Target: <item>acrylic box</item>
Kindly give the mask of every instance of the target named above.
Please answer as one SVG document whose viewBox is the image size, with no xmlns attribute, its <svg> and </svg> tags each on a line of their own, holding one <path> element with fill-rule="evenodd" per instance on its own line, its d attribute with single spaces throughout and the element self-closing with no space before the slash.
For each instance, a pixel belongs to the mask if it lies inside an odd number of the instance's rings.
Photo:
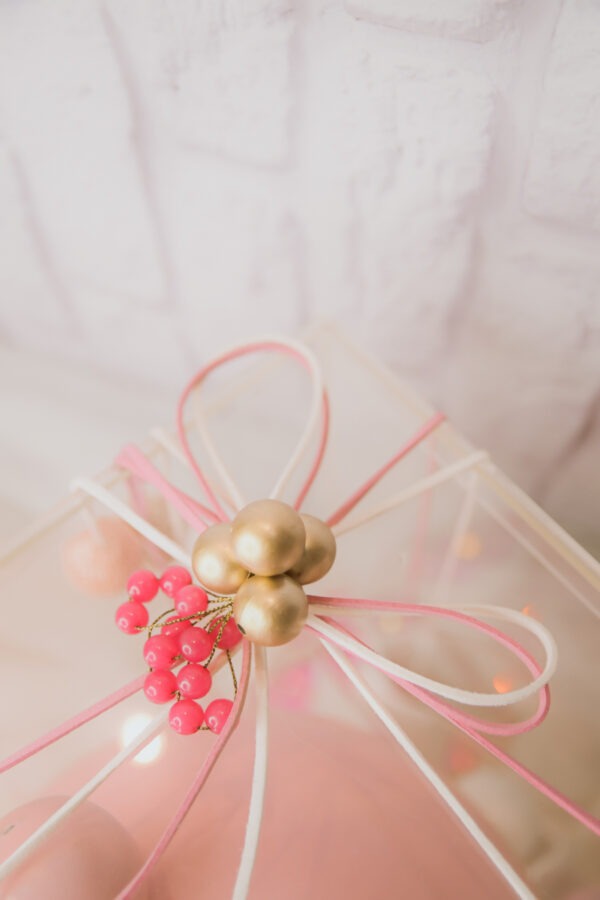
<svg viewBox="0 0 600 900">
<path fill-rule="evenodd" d="M 276 898 L 506 897 L 591 898 L 600 896 L 600 846 L 598 839 L 446 722 L 380 675 L 362 669 L 372 690 L 516 873 L 511 887 L 383 727 L 313 636 L 305 633 L 291 644 L 269 651 L 272 720 L 265 818 L 249 897 Z M 336 565 L 312 593 L 442 605 L 489 604 L 524 611 L 550 628 L 559 647 L 559 667 L 551 682 L 552 705 L 547 719 L 532 732 L 497 743 L 592 814 L 600 815 L 598 673 L 600 566 L 448 423 L 443 425 L 393 469 L 359 508 L 369 509 L 404 491 L 406 502 L 339 538 Z M 0 563 L 2 710 L 2 757 L 144 672 L 139 639 L 122 636 L 114 626 L 114 611 L 126 594 L 119 576 L 107 597 L 77 587 L 62 564 L 68 543 L 110 512 L 78 491 L 6 549 Z M 156 840 L 214 737 L 204 732 L 184 739 L 166 731 L 101 785 L 91 799 L 122 825 L 128 834 L 99 842 L 94 821 L 75 820 L 54 836 L 38 860 L 39 880 L 16 873 L 0 886 L 0 898 L 114 897 Z M 322 365 L 331 401 L 331 437 L 323 467 L 304 505 L 305 510 L 325 518 L 434 412 L 404 384 L 328 326 L 312 330 L 308 341 Z M 239 363 L 211 379 L 204 405 L 214 439 L 249 500 L 267 495 L 301 428 L 308 399 L 304 375 L 285 358 L 269 357 Z M 253 758 L 253 685 L 241 724 L 179 832 L 139 896 L 176 900 L 230 897 L 243 839 Z M 11 811 L 33 801 L 32 821 L 53 809 L 39 799 L 74 793 L 156 711 L 139 693 L 0 778 L 0 860 L 20 828 Z M 522 670 L 504 651 L 433 620 L 371 613 L 352 622 L 379 652 L 428 676 L 477 690 L 507 691 L 520 684 Z M 153 490 L 109 466 L 97 480 L 179 542 L 191 547 L 195 535 Z M 189 472 L 159 438 L 150 437 L 144 448 L 167 477 L 192 494 L 199 491 Z M 167 558 L 146 542 L 127 538 L 128 558 L 115 557 L 115 574 L 143 563 L 158 571 Z M 454 476 L 411 497 L 411 486 L 456 463 Z"/>
</svg>

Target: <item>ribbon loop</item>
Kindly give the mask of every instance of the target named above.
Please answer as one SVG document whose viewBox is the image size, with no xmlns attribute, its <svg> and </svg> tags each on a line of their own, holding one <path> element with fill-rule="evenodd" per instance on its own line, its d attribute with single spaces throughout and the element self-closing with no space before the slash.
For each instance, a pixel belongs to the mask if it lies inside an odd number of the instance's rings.
<svg viewBox="0 0 600 900">
<path fill-rule="evenodd" d="M 509 706 L 535 695 L 540 689 L 545 687 L 556 670 L 557 660 L 557 648 L 551 633 L 540 623 L 523 614 L 503 607 L 491 606 L 470 606 L 463 608 L 493 618 L 513 622 L 536 636 L 543 647 L 546 655 L 546 664 L 542 670 L 520 644 L 497 629 L 469 615 L 463 610 L 421 605 L 349 598 L 332 598 L 310 597 L 312 612 L 337 610 L 342 611 L 361 610 L 365 612 L 396 612 L 414 616 L 425 616 L 456 621 L 472 629 L 486 634 L 508 649 L 527 666 L 535 677 L 527 686 L 500 694 L 470 691 L 462 689 L 428 678 L 381 657 L 346 632 L 341 633 L 329 624 L 313 616 L 309 622 L 309 627 L 336 643 L 347 652 L 395 678 L 425 690 L 436 696 L 469 706 L 494 707 Z"/>
<path fill-rule="evenodd" d="M 382 671 L 423 702 L 462 730 L 535 787 L 592 830 L 597 828 L 596 820 L 492 744 L 483 735 L 509 736 L 523 733 L 541 723 L 548 711 L 550 699 L 548 684 L 556 668 L 557 652 L 553 637 L 542 624 L 513 610 L 492 606 L 471 606 L 462 610 L 346 598 L 310 597 L 312 613 L 307 624 L 332 651 L 334 646 Z M 430 679 L 382 657 L 327 615 L 332 612 L 392 610 L 406 614 L 452 619 L 490 636 L 508 649 L 526 665 L 533 677 L 528 685 L 502 694 L 470 691 Z M 320 421 L 320 441 L 307 478 L 296 500 L 295 507 L 300 507 L 320 468 L 328 438 L 329 410 L 327 395 L 322 385 L 319 367 L 310 351 L 291 341 L 269 338 L 232 348 L 201 369 L 184 390 L 178 408 L 178 432 L 185 456 L 209 499 L 212 508 L 201 511 L 221 520 L 228 518 L 211 485 L 195 458 L 189 445 L 183 415 L 185 405 L 191 393 L 214 370 L 235 359 L 258 352 L 284 352 L 299 360 L 309 371 L 313 387 L 311 411 L 298 445 L 276 484 L 271 496 L 278 498 L 305 452 Z M 339 534 L 360 525 L 401 501 L 403 494 L 354 522 L 344 523 L 346 516 L 394 466 L 432 434 L 446 420 L 442 414 L 437 414 L 422 425 L 400 450 L 343 503 L 327 520 Z M 516 723 L 495 723 L 468 714 L 447 703 L 494 708 L 510 706 L 539 693 L 537 710 L 528 718 Z M 472 612 L 517 624 L 536 636 L 545 651 L 545 662 L 542 668 L 522 646 L 507 635 L 472 616 Z M 240 493 L 223 464 L 202 420 L 199 429 L 205 449 L 228 492 L 239 505 L 243 502 Z M 430 490 L 466 469 L 480 463 L 485 455 L 475 452 L 469 457 L 423 480 L 414 490 Z M 174 499 L 189 515 L 191 499 L 180 492 Z M 164 491 L 166 486 L 153 473 L 147 472 L 157 488 Z M 125 464 L 131 464 L 131 456 L 124 458 Z"/>
<path fill-rule="evenodd" d="M 200 370 L 186 386 L 179 401 L 177 413 L 177 426 L 180 442 L 190 465 L 210 501 L 214 513 L 223 521 L 229 518 L 219 501 L 213 488 L 191 450 L 184 421 L 184 410 L 192 392 L 202 384 L 210 373 L 236 359 L 259 352 L 282 352 L 299 361 L 307 370 L 311 379 L 312 393 L 311 405 L 307 421 L 294 452 L 276 482 L 270 496 L 275 499 L 280 497 L 293 473 L 305 454 L 315 432 L 320 425 L 319 443 L 312 465 L 295 504 L 297 509 L 305 498 L 319 470 L 328 438 L 329 410 L 326 391 L 323 386 L 320 368 L 316 358 L 307 348 L 290 340 L 266 338 L 248 344 L 237 346 L 219 356 Z M 239 508 L 245 505 L 243 497 L 215 448 L 202 416 L 199 417 L 198 428 L 204 447 L 226 489 Z"/>
<path fill-rule="evenodd" d="M 480 605 L 455 609 L 361 599 L 312 596 L 308 626 L 403 747 L 454 813 L 469 829 L 482 848 L 511 884 L 522 883 L 450 791 L 368 690 L 345 657 L 353 657 L 376 668 L 453 725 L 591 831 L 600 835 L 600 822 L 495 745 L 483 735 L 510 736 L 524 733 L 542 722 L 550 707 L 549 681 L 557 666 L 557 651 L 553 636 L 540 622 L 508 608 Z M 215 447 L 201 414 L 197 426 L 203 447 L 217 473 L 219 488 L 211 483 L 190 448 L 183 412 L 191 394 L 211 373 L 231 361 L 254 353 L 283 352 L 304 365 L 311 379 L 311 405 L 301 436 L 270 495 L 279 499 L 318 433 L 316 450 L 294 505 L 299 510 L 321 467 L 329 433 L 329 406 L 318 363 L 311 352 L 296 342 L 279 338 L 267 338 L 229 349 L 202 368 L 185 387 L 177 409 L 177 429 L 183 452 L 207 499 L 202 504 L 174 486 L 137 448 L 129 445 L 117 456 L 117 464 L 154 487 L 197 532 L 215 523 L 230 520 L 225 506 L 242 507 L 245 501 Z M 333 611 L 342 614 L 357 611 L 366 614 L 383 611 L 453 620 L 489 636 L 520 659 L 532 675 L 531 683 L 503 694 L 471 691 L 428 678 L 380 655 L 330 615 Z M 386 504 L 354 521 L 343 522 L 346 516 L 397 463 L 432 434 L 445 418 L 439 413 L 421 425 L 415 435 L 327 519 L 339 534 L 358 526 L 417 492 L 431 489 L 481 461 L 481 454 L 474 454 L 426 478 Z M 131 897 L 168 845 L 201 788 L 242 713 L 250 672 L 250 645 L 244 640 L 240 685 L 230 717 L 175 814 L 143 867 L 119 895 L 119 900 Z M 250 817 L 235 896 L 239 900 L 246 895 L 258 840 L 266 772 L 267 712 L 267 672 L 265 651 L 257 646 L 256 653 L 259 692 L 257 746 Z M 102 503 L 172 557 L 187 565 L 188 553 L 103 486 L 88 479 L 77 479 L 73 484 Z M 0 763 L 0 770 L 12 767 L 128 697 L 141 685 L 137 680 Z M 489 708 L 509 707 L 537 694 L 539 703 L 534 713 L 519 723 L 490 722 L 457 708 L 451 704 Z M 471 613 L 519 625 L 536 637 L 545 651 L 543 667 L 516 641 Z M 98 776 L 64 806 L 64 816 L 97 786 Z M 28 854 L 27 843 L 4 863 L 4 871 Z M 52 820 L 40 827 L 34 836 L 37 843 L 53 828 Z M 120 763 L 122 753 L 102 777 L 107 777 Z"/>
</svg>

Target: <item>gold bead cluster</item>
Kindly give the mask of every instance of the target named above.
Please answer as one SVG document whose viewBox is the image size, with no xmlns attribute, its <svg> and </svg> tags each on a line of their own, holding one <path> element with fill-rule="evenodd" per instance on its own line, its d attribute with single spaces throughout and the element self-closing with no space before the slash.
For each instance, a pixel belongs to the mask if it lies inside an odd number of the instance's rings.
<svg viewBox="0 0 600 900">
<path fill-rule="evenodd" d="M 330 528 L 316 517 L 296 512 L 291 506 L 276 500 L 261 500 L 250 503 L 240 511 L 231 523 L 220 523 L 209 528 L 197 539 L 192 552 L 192 566 L 197 579 L 206 590 L 217 596 L 233 596 L 233 614 L 239 628 L 250 641 L 267 646 L 277 646 L 290 641 L 300 633 L 308 615 L 308 601 L 302 586 L 322 578 L 332 566 L 336 556 L 336 542 Z"/>
</svg>

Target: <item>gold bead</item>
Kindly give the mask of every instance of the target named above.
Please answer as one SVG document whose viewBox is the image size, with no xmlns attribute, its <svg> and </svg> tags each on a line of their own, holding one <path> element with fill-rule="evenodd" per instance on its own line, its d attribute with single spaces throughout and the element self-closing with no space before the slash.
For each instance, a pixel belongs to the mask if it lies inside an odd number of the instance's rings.
<svg viewBox="0 0 600 900">
<path fill-rule="evenodd" d="M 300 633 L 308 617 L 308 600 L 303 590 L 293 579 L 286 575 L 250 577 L 240 588 L 233 601 L 233 613 L 239 628 L 251 642 L 266 646 L 276 646 L 287 643 Z"/>
<path fill-rule="evenodd" d="M 210 592 L 219 595 L 233 595 L 248 576 L 248 571 L 239 563 L 235 557 L 231 543 L 231 529 L 229 523 L 221 523 L 212 526 L 205 531 L 197 540 L 192 551 L 191 562 L 193 570 L 201 585 Z"/>
<path fill-rule="evenodd" d="M 241 510 L 232 522 L 231 537 L 234 554 L 238 561 L 254 574 L 264 576 L 272 576 L 282 574 L 296 564 L 304 553 L 305 537 L 305 529 L 299 514 L 290 506 L 278 500 L 260 500 L 251 503 Z"/>
<path fill-rule="evenodd" d="M 304 553 L 298 563 L 289 570 L 288 574 L 301 584 L 307 584 L 319 580 L 332 568 L 336 555 L 336 543 L 333 533 L 327 524 L 321 520 L 311 515 L 301 514 L 301 518 L 305 527 L 306 537 Z"/>
</svg>

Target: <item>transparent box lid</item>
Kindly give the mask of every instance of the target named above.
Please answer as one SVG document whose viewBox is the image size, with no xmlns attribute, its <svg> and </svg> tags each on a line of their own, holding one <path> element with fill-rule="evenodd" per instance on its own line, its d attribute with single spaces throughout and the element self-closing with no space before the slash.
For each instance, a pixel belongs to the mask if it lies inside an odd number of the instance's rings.
<svg viewBox="0 0 600 900">
<path fill-rule="evenodd" d="M 357 896 L 390 897 L 389 886 L 401 877 L 410 896 L 490 896 L 593 897 L 600 888 L 598 839 L 469 739 L 383 676 L 363 669 L 370 687 L 517 874 L 522 887 L 509 887 L 389 736 L 310 633 L 269 653 L 273 725 L 266 820 L 250 897 Z M 504 606 L 539 620 L 551 630 L 558 645 L 559 667 L 551 683 L 552 705 L 546 720 L 530 733 L 496 741 L 510 754 L 590 812 L 600 814 L 598 685 L 600 566 L 496 467 L 492 459 L 474 449 L 450 423 L 444 423 L 385 476 L 348 519 L 399 498 L 403 501 L 338 538 L 336 566 L 311 592 L 320 596 L 358 597 L 452 607 L 475 604 Z M 3 757 L 144 671 L 140 639 L 123 637 L 114 627 L 114 610 L 125 598 L 125 584 L 93 597 L 70 576 L 64 553 L 71 540 L 113 515 L 98 502 L 77 491 L 11 543 L 0 558 Z M 323 466 L 303 506 L 306 511 L 326 518 L 435 412 L 423 399 L 329 325 L 312 329 L 307 340 L 321 363 L 331 402 L 331 435 Z M 309 398 L 305 376 L 290 360 L 278 356 L 245 360 L 212 377 L 202 404 L 214 439 L 247 501 L 267 495 L 301 431 Z M 203 887 L 207 897 L 229 897 L 241 844 L 252 762 L 252 698 L 228 759 L 219 767 L 157 869 L 147 896 L 198 897 L 197 873 L 219 868 Z M 521 665 L 480 636 L 467 636 L 451 625 L 399 615 L 367 613 L 351 623 L 382 654 L 425 675 L 475 690 L 504 692 L 525 683 Z M 139 693 L 3 776 L 0 816 L 41 796 L 76 791 L 125 741 L 134 721 L 156 712 Z M 200 733 L 191 742 L 164 732 L 146 759 L 132 759 L 92 796 L 127 828 L 144 852 L 150 848 L 175 801 L 212 738 Z M 184 547 L 192 548 L 194 533 L 151 487 L 135 483 L 121 470 L 110 466 L 96 479 Z M 143 448 L 169 479 L 194 496 L 199 490 L 186 466 L 152 435 Z M 145 542 L 138 542 L 131 557 L 159 572 L 167 557 Z M 508 624 L 505 629 L 536 654 L 536 642 Z M 193 408 L 187 425 L 192 442 L 198 440 Z M 215 680 L 228 690 L 224 675 Z M 359 846 L 361 867 L 354 870 Z"/>
</svg>

